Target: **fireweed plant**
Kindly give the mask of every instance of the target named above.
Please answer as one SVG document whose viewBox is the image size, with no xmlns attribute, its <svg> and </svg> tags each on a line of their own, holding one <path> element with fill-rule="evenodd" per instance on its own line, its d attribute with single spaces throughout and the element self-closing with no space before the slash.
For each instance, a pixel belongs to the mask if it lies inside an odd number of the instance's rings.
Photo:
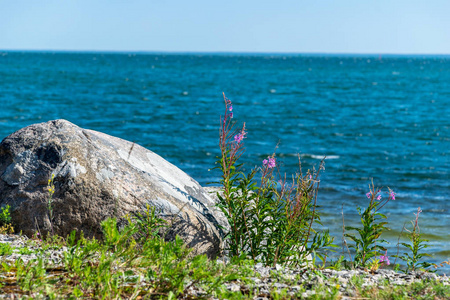
<svg viewBox="0 0 450 300">
<path fill-rule="evenodd" d="M 354 266 L 366 267 L 369 261 L 377 256 L 381 256 L 380 260 L 386 261 L 387 257 L 387 251 L 383 256 L 381 251 L 386 251 L 386 248 L 378 244 L 386 241 L 379 238 L 383 231 L 389 229 L 385 226 L 387 222 L 382 220 L 387 218 L 385 215 L 379 212 L 390 200 L 395 200 L 395 194 L 390 188 L 389 190 L 387 198 L 383 198 L 380 190 L 375 188 L 372 182 L 370 190 L 366 195 L 370 202 L 367 208 L 361 214 L 361 209 L 359 206 L 357 209 L 362 224 L 362 228 L 353 227 L 349 226 L 345 226 L 345 230 L 358 232 L 359 237 L 352 233 L 345 233 L 344 236 L 350 238 L 356 244 L 349 246 L 355 250 Z"/>
<path fill-rule="evenodd" d="M 238 257 L 260 261 L 268 265 L 280 264 L 294 266 L 303 264 L 308 254 L 312 253 L 323 260 L 322 250 L 332 246 L 333 238 L 326 232 L 319 233 L 312 229 L 314 223 L 320 223 L 320 217 L 317 211 L 317 195 L 320 181 L 319 176 L 320 171 L 323 167 L 323 160 L 318 170 L 308 170 L 306 174 L 302 173 L 301 164 L 298 173 L 288 180 L 286 175 L 281 176 L 277 164 L 275 154 L 264 159 L 261 166 L 254 169 L 246 176 L 241 170 L 241 165 L 237 162 L 245 150 L 243 141 L 247 136 L 245 125 L 238 129 L 234 129 L 233 108 L 231 101 L 224 94 L 225 114 L 221 117 L 220 140 L 220 148 L 221 154 L 216 163 L 222 174 L 220 182 L 224 193 L 218 193 L 218 206 L 228 219 L 230 226 L 226 241 L 229 255 L 233 257 Z M 254 179 L 259 172 L 260 179 Z"/>
<path fill-rule="evenodd" d="M 405 226 L 404 229 L 407 233 L 406 234 L 410 240 L 411 244 L 403 243 L 399 243 L 411 251 L 411 255 L 405 252 L 402 256 L 398 255 L 394 255 L 394 257 L 399 258 L 405 262 L 406 262 L 407 266 L 405 273 L 412 271 L 414 271 L 418 268 L 427 268 L 431 266 L 435 266 L 434 264 L 426 262 L 419 262 L 420 258 L 427 256 L 432 256 L 427 253 L 418 253 L 429 246 L 425 243 L 429 241 L 426 239 L 422 239 L 418 223 L 419 215 L 422 211 L 419 206 L 417 210 L 417 214 L 414 214 L 416 217 L 414 221 L 411 221 L 412 225 L 412 230 L 408 230 Z"/>
</svg>

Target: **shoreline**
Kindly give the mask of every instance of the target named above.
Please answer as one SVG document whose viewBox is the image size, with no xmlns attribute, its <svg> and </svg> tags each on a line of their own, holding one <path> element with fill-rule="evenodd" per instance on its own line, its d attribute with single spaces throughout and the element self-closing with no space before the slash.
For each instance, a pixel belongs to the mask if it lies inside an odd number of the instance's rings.
<svg viewBox="0 0 450 300">
<path fill-rule="evenodd" d="M 386 291 L 412 287 L 412 285 L 441 286 L 450 298 L 450 278 L 446 276 L 428 272 L 414 272 L 407 274 L 401 273 L 386 269 L 380 269 L 370 272 L 360 269 L 352 270 L 316 269 L 304 267 L 295 268 L 283 267 L 279 265 L 272 267 L 266 267 L 261 262 L 253 265 L 247 266 L 251 273 L 246 280 L 230 280 L 224 284 L 224 288 L 232 293 L 242 293 L 246 295 L 255 295 L 254 299 L 271 299 L 275 295 L 284 295 L 289 298 L 327 297 L 332 296 L 338 299 L 352 299 L 360 296 L 368 290 Z M 0 256 L 2 262 L 14 263 L 21 258 L 25 264 L 37 259 L 41 258 L 45 261 L 48 273 L 57 271 L 63 273 L 65 269 L 63 261 L 64 255 L 68 248 L 63 246 L 58 249 L 50 247 L 42 247 L 44 243 L 17 234 L 5 235 L 0 233 L 0 244 L 8 244 L 15 249 L 12 254 Z M 3 289 L 4 294 L 0 295 L 0 299 L 8 299 L 25 296 L 34 297 L 32 292 L 26 292 L 22 291 L 12 275 L 3 270 L 0 276 L 7 284 Z M 205 291 L 201 287 L 189 285 L 185 292 L 190 297 L 196 298 L 207 296 Z M 226 257 L 216 259 L 216 264 L 225 266 L 230 264 L 230 260 Z M 28 253 L 21 249 L 29 249 Z M 438 297 L 434 299 L 446 299 Z"/>
<path fill-rule="evenodd" d="M 429 267 L 429 271 L 434 272 L 439 275 L 444 276 L 450 275 L 450 264 L 446 264 L 447 261 L 450 262 L 448 257 L 442 256 L 440 260 L 431 253 L 433 260 L 435 260 L 431 262 L 441 265 L 436 268 L 432 267 Z M 221 191 L 221 186 L 207 186 L 203 187 L 213 200 L 217 203 L 218 199 L 216 193 Z M 389 254 L 401 255 L 405 251 L 409 250 L 402 246 L 400 246 L 401 251 L 397 252 L 398 246 L 393 244 L 391 244 L 386 246 L 388 249 L 391 248 L 395 249 L 396 251 Z M 341 257 L 342 253 L 337 253 L 340 251 L 330 252 L 328 259 L 336 260 Z M 335 237 L 335 241 L 339 248 L 336 248 L 342 250 L 341 246 L 342 247 L 340 238 L 342 238 L 342 231 L 341 236 L 337 235 Z M 406 265 L 402 264 L 400 259 L 393 258 L 401 267 Z M 399 237 L 395 234 L 393 240 L 397 241 Z M 346 249 L 345 251 L 345 257 L 349 257 Z M 392 270 L 393 272 L 393 267 L 389 267 L 385 270 Z M 330 229 L 331 228 L 323 227 L 326 229 Z M 355 225 L 359 225 L 357 221 Z M 430 257 L 428 257 L 428 261 L 430 261 Z M 394 266 L 393 262 L 391 265 Z M 341 218 L 341 216 L 338 217 Z M 427 257 L 424 258 L 427 259 Z"/>
</svg>

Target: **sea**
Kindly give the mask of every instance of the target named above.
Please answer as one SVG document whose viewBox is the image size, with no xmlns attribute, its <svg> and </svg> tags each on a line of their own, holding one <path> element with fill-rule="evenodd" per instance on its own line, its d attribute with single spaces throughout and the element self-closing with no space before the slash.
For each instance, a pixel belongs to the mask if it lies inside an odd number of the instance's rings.
<svg viewBox="0 0 450 300">
<path fill-rule="evenodd" d="M 323 228 L 329 229 L 339 247 L 330 259 L 346 253 L 342 248 L 343 224 L 356 227 L 360 222 L 356 207 L 366 208 L 368 201 L 366 195 L 372 183 L 386 193 L 390 187 L 396 194 L 396 199 L 387 203 L 380 212 L 387 216 L 389 230 L 383 234 L 388 256 L 404 253 L 406 249 L 397 247 L 400 233 L 410 229 L 420 206 L 419 224 L 422 237 L 428 239 L 426 251 L 432 255 L 427 261 L 438 264 L 450 258 L 450 56 L 396 55 L 257 54 L 223 53 L 144 53 L 0 51 L 0 140 L 22 127 L 55 119 L 66 119 L 81 127 L 99 131 L 137 143 L 155 152 L 183 170 L 204 186 L 218 185 L 220 173 L 215 164 L 218 154 L 220 117 L 225 113 L 223 93 L 232 101 L 236 129 L 244 123 L 247 133 L 244 143 L 246 151 L 240 159 L 244 173 L 260 167 L 264 159 L 275 153 L 280 172 L 289 178 L 299 171 L 299 157 L 302 170 L 317 168 L 325 156 L 325 169 L 321 171 L 318 202 Z M 450 266 L 437 269 L 439 273 L 450 273 Z M 404 235 L 399 242 L 410 242 Z"/>
</svg>

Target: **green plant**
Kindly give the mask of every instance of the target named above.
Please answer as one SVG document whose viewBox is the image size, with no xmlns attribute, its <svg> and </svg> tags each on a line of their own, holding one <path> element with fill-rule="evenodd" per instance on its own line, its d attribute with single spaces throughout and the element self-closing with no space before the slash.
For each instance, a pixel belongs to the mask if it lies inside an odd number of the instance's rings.
<svg viewBox="0 0 450 300">
<path fill-rule="evenodd" d="M 369 262 L 369 271 L 373 273 L 378 270 L 381 264 L 380 265 L 380 260 L 376 258 L 372 258 Z"/>
<path fill-rule="evenodd" d="M 308 252 L 312 253 L 313 257 L 313 265 L 316 265 L 317 259 L 319 259 L 323 262 L 321 268 L 325 268 L 327 261 L 327 257 L 328 251 L 334 251 L 331 249 L 339 246 L 333 244 L 334 238 L 329 235 L 329 231 L 326 230 L 322 232 L 316 232 L 308 248 Z"/>
<path fill-rule="evenodd" d="M 147 211 L 143 214 L 138 214 L 134 217 L 128 217 L 128 223 L 119 231 L 116 219 L 107 219 L 102 224 L 104 236 L 103 241 L 88 240 L 83 237 L 76 239 L 76 233 L 72 232 L 66 240 L 69 249 L 64 254 L 64 264 L 69 274 L 71 288 L 67 288 L 67 292 L 75 297 L 114 298 L 118 297 L 134 298 L 138 295 L 146 294 L 164 298 L 179 297 L 191 286 L 201 287 L 207 295 L 222 294 L 223 282 L 243 278 L 244 266 L 237 273 L 232 265 L 225 267 L 207 259 L 206 256 L 191 256 L 191 250 L 186 247 L 181 239 L 177 236 L 173 242 L 166 242 L 157 232 L 165 223 L 155 215 L 154 210 L 147 207 Z M 146 231 L 139 234 L 144 227 Z"/>
<path fill-rule="evenodd" d="M 1 208 L 0 217 L 0 225 L 6 225 L 11 223 L 10 209 L 10 205 L 7 205 Z"/>
<path fill-rule="evenodd" d="M 405 262 L 406 262 L 407 266 L 405 273 L 407 273 L 410 271 L 414 271 L 418 268 L 427 268 L 431 266 L 437 266 L 431 263 L 425 262 L 419 262 L 421 258 L 432 255 L 425 253 L 418 253 L 429 246 L 425 243 L 429 241 L 426 239 L 422 239 L 418 223 L 419 215 L 422 211 L 419 206 L 417 210 L 417 214 L 415 214 L 416 217 L 414 221 L 411 222 L 413 226 L 411 231 L 406 228 L 402 228 L 407 232 L 407 235 L 410 240 L 411 244 L 403 243 L 399 243 L 410 250 L 410 254 L 405 252 L 402 256 L 394 255 L 394 257 L 399 258 Z"/>
<path fill-rule="evenodd" d="M 16 270 L 17 282 L 23 291 L 31 291 L 36 292 L 45 289 L 47 282 L 46 269 L 44 260 L 41 256 L 36 259 L 32 260 L 25 264 L 21 259 L 16 261 Z"/>
<path fill-rule="evenodd" d="M 0 256 L 9 255 L 11 255 L 12 254 L 14 249 L 10 244 L 6 243 L 0 243 Z"/>
<path fill-rule="evenodd" d="M 11 235 L 14 231 L 13 227 L 11 223 L 12 217 L 11 219 L 10 210 L 10 205 L 7 205 L 1 208 L 0 217 L 0 234 L 3 233 L 11 233 Z"/>
<path fill-rule="evenodd" d="M 48 181 L 47 189 L 48 191 L 47 207 L 49 220 L 51 229 L 51 234 L 54 235 L 53 222 L 53 205 L 52 207 L 53 200 L 53 196 L 55 192 L 54 177 L 55 177 L 53 173 L 51 177 Z"/>
<path fill-rule="evenodd" d="M 425 280 L 415 281 L 406 285 L 397 285 L 387 280 L 385 280 L 376 285 L 363 285 L 359 283 L 355 286 L 352 286 L 346 289 L 349 295 L 350 293 L 352 299 L 402 299 L 406 300 L 413 299 L 440 299 L 445 300 L 449 299 L 450 291 L 450 286 L 446 282 L 433 280 Z"/>
<path fill-rule="evenodd" d="M 304 262 L 308 253 L 319 253 L 318 248 L 330 246 L 333 240 L 327 233 L 321 235 L 315 232 L 312 228 L 313 223 L 320 222 L 320 217 L 317 211 L 317 195 L 320 181 L 319 172 L 323 166 L 323 160 L 317 172 L 314 168 L 303 175 L 300 163 L 298 173 L 292 176 L 292 180 L 288 180 L 286 175 L 282 176 L 278 172 L 275 154 L 263 160 L 261 167 L 254 169 L 247 175 L 240 171 L 242 165 L 237 162 L 244 152 L 243 141 L 246 137 L 245 122 L 241 130 L 234 130 L 232 102 L 224 95 L 225 109 L 225 114 L 221 119 L 220 137 L 219 144 L 221 153 L 216 163 L 222 174 L 220 182 L 223 188 L 223 193 L 218 193 L 218 205 L 229 221 L 230 229 L 227 235 L 228 245 L 228 250 L 231 256 L 250 258 L 254 260 L 260 260 L 267 265 L 283 264 L 296 266 Z M 259 171 L 260 182 L 256 184 L 255 177 Z M 316 237 L 311 240 L 312 234 Z"/>
<path fill-rule="evenodd" d="M 66 246 L 66 240 L 63 238 L 57 235 L 46 235 L 48 236 L 41 238 L 43 239 L 39 239 L 40 234 L 37 231 L 36 235 L 36 239 L 38 239 L 39 240 L 41 249 L 45 251 L 45 250 L 50 249 L 56 250 L 60 249 L 64 246 Z"/>
<path fill-rule="evenodd" d="M 357 208 L 360 218 L 362 224 L 362 228 L 347 226 L 346 225 L 345 230 L 353 230 L 357 232 L 359 236 L 358 237 L 351 233 L 345 233 L 344 236 L 349 238 L 355 242 L 355 245 L 351 245 L 350 247 L 355 249 L 356 252 L 354 260 L 356 266 L 366 267 L 368 261 L 372 258 L 378 255 L 381 255 L 381 250 L 386 252 L 386 248 L 376 243 L 387 242 L 384 240 L 379 238 L 384 230 L 388 229 L 385 225 L 388 223 L 381 220 L 387 219 L 385 215 L 380 213 L 379 210 L 387 204 L 391 199 L 395 199 L 395 193 L 389 189 L 389 195 L 386 199 L 382 200 L 381 191 L 375 188 L 372 182 L 370 190 L 366 195 L 370 201 L 368 206 L 361 214 L 361 207 Z"/>
<path fill-rule="evenodd" d="M 155 238 L 158 234 L 160 228 L 167 227 L 165 219 L 160 218 L 156 215 L 156 211 L 155 207 L 150 207 L 150 205 L 146 203 L 146 209 L 143 215 L 141 212 L 137 212 L 132 221 L 136 224 L 139 235 L 139 242 L 143 242 L 148 239 Z M 127 221 L 132 222 L 130 219 Z"/>
<path fill-rule="evenodd" d="M 36 252 L 26 247 L 23 247 L 18 249 L 19 254 L 24 255 L 28 255 Z"/>
<path fill-rule="evenodd" d="M 330 269 L 339 271 L 343 269 L 343 264 L 345 260 L 345 258 L 342 254 L 338 259 L 338 260 L 334 262 L 335 261 L 330 262 L 329 266 L 327 267 Z"/>
</svg>

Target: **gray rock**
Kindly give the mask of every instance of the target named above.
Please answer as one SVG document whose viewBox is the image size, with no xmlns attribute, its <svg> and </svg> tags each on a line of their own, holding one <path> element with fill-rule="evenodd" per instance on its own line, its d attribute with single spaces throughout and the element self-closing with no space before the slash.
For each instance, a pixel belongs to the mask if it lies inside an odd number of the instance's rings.
<svg viewBox="0 0 450 300">
<path fill-rule="evenodd" d="M 30 236 L 38 229 L 44 234 L 50 231 L 53 224 L 54 232 L 64 237 L 73 230 L 83 231 L 85 236 L 101 238 L 101 222 L 109 217 L 119 217 L 145 210 L 146 204 L 156 207 L 160 216 L 169 222 L 170 227 L 165 238 L 172 239 L 178 234 L 196 254 L 204 253 L 213 258 L 219 253 L 223 233 L 219 226 L 228 227 L 226 219 L 220 211 L 214 207 L 215 203 L 198 183 L 182 171 L 153 152 L 133 143 L 95 131 L 83 129 L 65 120 L 56 120 L 45 123 L 31 125 L 12 134 L 3 140 L 0 145 L 0 206 L 10 205 L 12 212 L 11 216 L 16 230 Z M 52 205 L 54 218 L 50 223 L 47 205 L 48 194 L 47 183 L 52 174 L 54 175 L 55 192 Z"/>
<path fill-rule="evenodd" d="M 235 292 L 240 291 L 241 287 L 240 289 L 240 285 L 235 284 L 231 284 L 230 286 L 230 290 L 233 292 Z"/>
</svg>

